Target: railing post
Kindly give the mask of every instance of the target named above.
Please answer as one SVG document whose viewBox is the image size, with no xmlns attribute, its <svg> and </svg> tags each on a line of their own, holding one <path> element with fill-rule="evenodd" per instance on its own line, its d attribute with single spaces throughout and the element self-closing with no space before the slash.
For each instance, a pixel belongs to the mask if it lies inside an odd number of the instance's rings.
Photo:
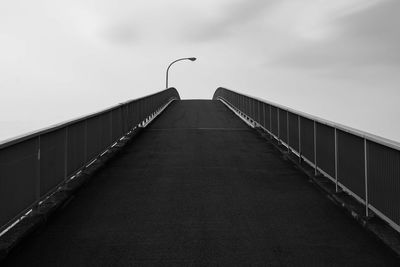
<svg viewBox="0 0 400 267">
<path fill-rule="evenodd" d="M 335 146 L 335 192 L 338 192 L 338 143 L 337 132 L 337 128 L 334 128 L 334 132 Z"/>
<path fill-rule="evenodd" d="M 313 123 L 314 121 L 314 128 L 313 126 L 314 130 L 314 174 L 317 175 L 317 140 L 316 142 L 317 135 L 316 126 L 316 122 L 314 119 Z"/>
<path fill-rule="evenodd" d="M 364 138 L 364 163 L 365 181 L 365 214 L 367 218 L 369 215 L 369 210 L 368 205 L 369 207 L 368 192 L 368 157 L 367 144 L 367 140 L 368 139 Z"/>
</svg>

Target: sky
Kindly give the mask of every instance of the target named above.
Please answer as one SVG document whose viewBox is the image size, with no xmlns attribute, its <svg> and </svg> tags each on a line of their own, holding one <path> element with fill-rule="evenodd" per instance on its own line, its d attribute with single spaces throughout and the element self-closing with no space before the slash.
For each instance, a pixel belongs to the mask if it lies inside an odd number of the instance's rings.
<svg viewBox="0 0 400 267">
<path fill-rule="evenodd" d="M 170 86 L 176 87 L 183 99 L 210 99 L 217 87 L 222 86 L 284 105 L 314 115 L 400 142 L 399 106 L 400 62 L 400 0 L 204 0 L 200 1 L 178 0 L 35 0 L 1 0 L 0 5 L 0 140 L 103 109 L 110 106 L 164 89 L 166 68 L 171 61 L 183 57 L 198 57 L 197 62 L 183 61 L 176 64 L 170 69 Z"/>
</svg>

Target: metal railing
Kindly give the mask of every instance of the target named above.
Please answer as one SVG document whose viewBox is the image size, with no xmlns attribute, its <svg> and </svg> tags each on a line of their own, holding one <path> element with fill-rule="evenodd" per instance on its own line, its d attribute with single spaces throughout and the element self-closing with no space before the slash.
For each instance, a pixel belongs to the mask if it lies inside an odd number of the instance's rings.
<svg viewBox="0 0 400 267">
<path fill-rule="evenodd" d="M 170 88 L 160 92 L 137 99 L 126 102 L 96 113 L 76 119 L 10 140 L 0 143 L 0 232 L 28 211 L 78 172 L 97 158 L 138 125 L 145 122 L 159 112 L 172 101 L 180 98 L 176 88 Z"/>
<path fill-rule="evenodd" d="M 330 179 L 336 185 L 336 191 L 341 190 L 345 191 L 354 197 L 365 206 L 365 215 L 370 216 L 370 210 L 387 222 L 400 233 L 400 144 L 396 142 L 313 116 L 258 98 L 253 97 L 223 88 L 218 88 L 214 95 L 213 100 L 221 100 L 254 125 L 262 128 L 296 155 L 314 168 L 315 174 L 320 173 Z"/>
</svg>

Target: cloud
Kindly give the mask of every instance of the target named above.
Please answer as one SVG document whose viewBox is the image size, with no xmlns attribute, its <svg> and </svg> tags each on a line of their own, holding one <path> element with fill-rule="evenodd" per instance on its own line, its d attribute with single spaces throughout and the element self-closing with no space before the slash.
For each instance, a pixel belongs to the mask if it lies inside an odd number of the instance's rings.
<svg viewBox="0 0 400 267">
<path fill-rule="evenodd" d="M 266 9 L 276 3 L 276 0 L 263 1 L 253 0 L 241 0 L 234 2 L 230 2 L 219 9 L 221 9 L 217 16 L 211 17 L 200 17 L 189 28 L 185 28 L 183 34 L 183 39 L 192 41 L 193 42 L 203 42 L 217 40 L 234 34 L 239 32 L 238 28 L 241 28 L 265 15 Z"/>
<path fill-rule="evenodd" d="M 400 10 L 400 2 L 396 1 L 383 1 L 371 8 L 358 9 L 357 12 L 349 12 L 337 17 L 331 21 L 336 30 L 335 35 L 330 38 L 314 42 L 305 40 L 299 40 L 297 47 L 279 55 L 275 58 L 275 62 L 282 66 L 301 68 L 326 68 L 330 69 L 345 68 L 356 68 L 374 66 L 383 66 L 400 67 L 400 53 L 398 53 L 398 47 L 400 47 L 400 18 L 397 11 Z"/>
<path fill-rule="evenodd" d="M 127 45 L 132 44 L 139 41 L 139 33 L 135 28 L 133 24 L 134 23 L 127 21 L 129 22 L 121 22 L 111 25 L 102 31 L 101 36 L 107 41 L 114 44 L 123 44 Z"/>
</svg>

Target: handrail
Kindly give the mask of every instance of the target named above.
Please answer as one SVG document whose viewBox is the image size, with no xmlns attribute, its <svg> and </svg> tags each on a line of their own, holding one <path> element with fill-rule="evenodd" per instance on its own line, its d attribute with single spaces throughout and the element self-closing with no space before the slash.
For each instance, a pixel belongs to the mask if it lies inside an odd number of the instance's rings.
<svg viewBox="0 0 400 267">
<path fill-rule="evenodd" d="M 259 97 L 255 97 L 250 95 L 238 92 L 234 90 L 222 87 L 218 87 L 212 99 L 217 99 L 217 92 L 219 89 L 223 89 L 260 101 L 279 108 L 301 116 L 328 126 L 330 126 L 339 129 L 348 133 L 356 135 L 363 138 L 366 138 L 377 143 L 390 147 L 397 150 L 400 150 L 400 142 L 369 133 L 358 129 L 353 128 L 349 126 L 335 122 L 313 115 L 276 103 Z"/>
<path fill-rule="evenodd" d="M 65 127 L 72 124 L 97 116 L 116 109 L 124 105 L 144 99 L 149 98 L 158 94 L 161 92 L 168 90 L 172 90 L 176 92 L 177 99 L 180 99 L 179 93 L 175 88 L 171 87 L 162 91 L 154 93 L 141 97 L 123 102 L 112 106 L 102 110 L 85 115 L 70 119 L 63 122 L 52 125 L 36 130 L 17 136 L 4 140 L 0 141 L 0 150 L 4 148 L 12 145 L 26 140 L 33 137 Z"/>
</svg>

